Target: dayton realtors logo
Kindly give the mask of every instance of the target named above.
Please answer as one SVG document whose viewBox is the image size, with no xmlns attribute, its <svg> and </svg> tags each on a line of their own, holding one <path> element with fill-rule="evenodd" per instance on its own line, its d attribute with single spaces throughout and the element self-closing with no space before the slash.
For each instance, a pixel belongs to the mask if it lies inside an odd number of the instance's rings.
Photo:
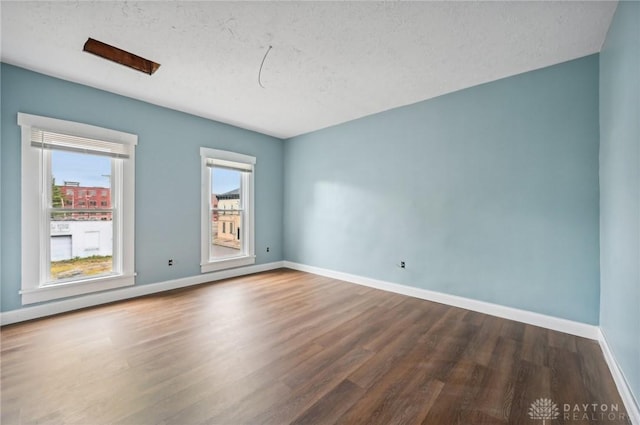
<svg viewBox="0 0 640 425">
<path fill-rule="evenodd" d="M 562 419 L 565 421 L 617 421 L 626 421 L 627 417 L 624 411 L 620 412 L 618 404 L 587 403 L 581 404 L 568 404 L 566 403 L 562 405 Z M 541 398 L 534 401 L 529 408 L 528 414 L 532 420 L 542 420 L 542 425 L 547 425 L 547 421 L 551 421 L 560 417 L 560 411 L 557 405 L 549 398 Z"/>
<path fill-rule="evenodd" d="M 547 420 L 552 420 L 558 417 L 560 414 L 559 410 L 556 404 L 550 399 L 545 398 L 541 398 L 532 403 L 529 409 L 528 414 L 532 419 L 537 420 L 543 420 L 542 424 L 545 425 Z"/>
<path fill-rule="evenodd" d="M 591 404 L 586 403 L 582 404 L 563 404 L 563 418 L 566 420 L 587 421 L 591 420 L 596 421 L 626 421 L 627 417 L 624 411 L 620 412 L 618 404 L 590 403 Z"/>
</svg>

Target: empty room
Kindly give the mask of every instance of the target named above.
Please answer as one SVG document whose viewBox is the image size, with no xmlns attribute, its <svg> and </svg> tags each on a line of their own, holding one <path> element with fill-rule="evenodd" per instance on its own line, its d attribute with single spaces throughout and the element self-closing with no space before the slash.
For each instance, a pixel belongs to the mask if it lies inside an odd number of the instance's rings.
<svg viewBox="0 0 640 425">
<path fill-rule="evenodd" d="M 4 1 L 0 1 L 0 424 L 157 425 L 332 424 L 521 425 L 640 424 L 640 1 L 298 1 L 284 2 L 148 1 Z"/>
</svg>

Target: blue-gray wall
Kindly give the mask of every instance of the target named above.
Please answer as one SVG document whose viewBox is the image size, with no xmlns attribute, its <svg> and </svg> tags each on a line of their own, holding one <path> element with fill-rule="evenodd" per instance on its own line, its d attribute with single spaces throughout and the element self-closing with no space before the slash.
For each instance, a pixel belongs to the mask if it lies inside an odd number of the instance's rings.
<svg viewBox="0 0 640 425">
<path fill-rule="evenodd" d="M 476 299 L 592 324 L 598 323 L 599 298 L 598 55 L 591 56 L 449 94 L 441 97 L 370 116 L 288 140 L 285 145 L 285 259 L 291 261 Z M 400 260 L 407 261 L 405 271 L 396 266 Z"/>
<path fill-rule="evenodd" d="M 601 292 L 600 323 L 604 334 L 637 400 L 640 400 L 640 2 L 619 2 L 600 57 L 600 160 Z"/>
<path fill-rule="evenodd" d="M 203 146 L 245 153 L 257 157 L 255 181 L 256 203 L 256 264 L 282 260 L 283 148 L 282 140 L 95 89 L 46 76 L 2 63 L 1 77 L 1 229 L 1 311 L 7 311 L 22 307 L 19 295 L 21 258 L 20 163 L 20 130 L 16 122 L 18 111 L 80 122 L 137 134 L 140 139 L 136 151 L 136 284 L 142 285 L 200 274 L 200 158 L 199 147 Z M 176 260 L 173 267 L 166 266 L 169 258 Z M 266 245 L 272 249 L 266 254 Z"/>
</svg>

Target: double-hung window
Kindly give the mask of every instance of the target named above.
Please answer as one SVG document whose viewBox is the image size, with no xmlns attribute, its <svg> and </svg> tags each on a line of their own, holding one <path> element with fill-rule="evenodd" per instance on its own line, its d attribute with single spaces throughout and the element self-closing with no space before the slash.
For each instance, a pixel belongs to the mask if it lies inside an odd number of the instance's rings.
<svg viewBox="0 0 640 425">
<path fill-rule="evenodd" d="M 255 263 L 254 238 L 254 193 L 253 189 L 254 177 L 255 157 L 242 154 L 202 147 L 200 151 L 201 157 L 201 273 L 248 265 Z"/>
<path fill-rule="evenodd" d="M 134 192 L 136 135 L 79 123 L 20 113 L 18 119 L 22 134 L 22 282 L 21 288 L 22 303 L 27 304 L 111 289 L 134 284 Z"/>
</svg>

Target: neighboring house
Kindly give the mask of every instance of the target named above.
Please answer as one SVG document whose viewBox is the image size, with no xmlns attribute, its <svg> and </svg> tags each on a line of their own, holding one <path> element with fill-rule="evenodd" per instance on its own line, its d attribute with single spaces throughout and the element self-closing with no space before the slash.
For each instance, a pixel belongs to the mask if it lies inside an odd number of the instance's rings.
<svg viewBox="0 0 640 425">
<path fill-rule="evenodd" d="M 87 210 L 97 210 L 93 212 L 69 213 L 54 216 L 54 220 L 103 220 L 108 221 L 112 220 L 112 214 L 109 210 L 112 208 L 111 199 L 111 192 L 110 188 L 98 187 L 90 187 L 80 186 L 78 182 L 71 182 L 65 181 L 63 185 L 58 186 L 62 197 L 61 202 L 61 208 L 78 210 L 78 209 Z"/>
<path fill-rule="evenodd" d="M 113 251 L 113 233 L 111 194 L 110 188 L 81 186 L 78 182 L 65 181 L 63 185 L 59 185 L 53 194 L 59 198 L 53 200 L 53 206 L 64 210 L 52 214 L 50 234 L 51 246 L 51 261 L 58 261 L 95 256 L 111 256 Z"/>
<path fill-rule="evenodd" d="M 113 252 L 113 227 L 111 221 L 103 220 L 57 220 L 51 222 L 51 244 L 50 248 L 51 252 L 51 261 L 58 261 L 69 260 L 73 258 L 83 258 L 95 256 L 111 256 Z"/>
<path fill-rule="evenodd" d="M 238 211 L 240 207 L 239 188 L 225 193 L 216 195 L 217 199 L 216 206 L 218 209 L 212 220 L 217 221 L 217 226 L 213 226 L 218 230 L 213 242 L 215 244 L 237 249 L 240 249 L 241 221 L 241 216 Z"/>
</svg>

